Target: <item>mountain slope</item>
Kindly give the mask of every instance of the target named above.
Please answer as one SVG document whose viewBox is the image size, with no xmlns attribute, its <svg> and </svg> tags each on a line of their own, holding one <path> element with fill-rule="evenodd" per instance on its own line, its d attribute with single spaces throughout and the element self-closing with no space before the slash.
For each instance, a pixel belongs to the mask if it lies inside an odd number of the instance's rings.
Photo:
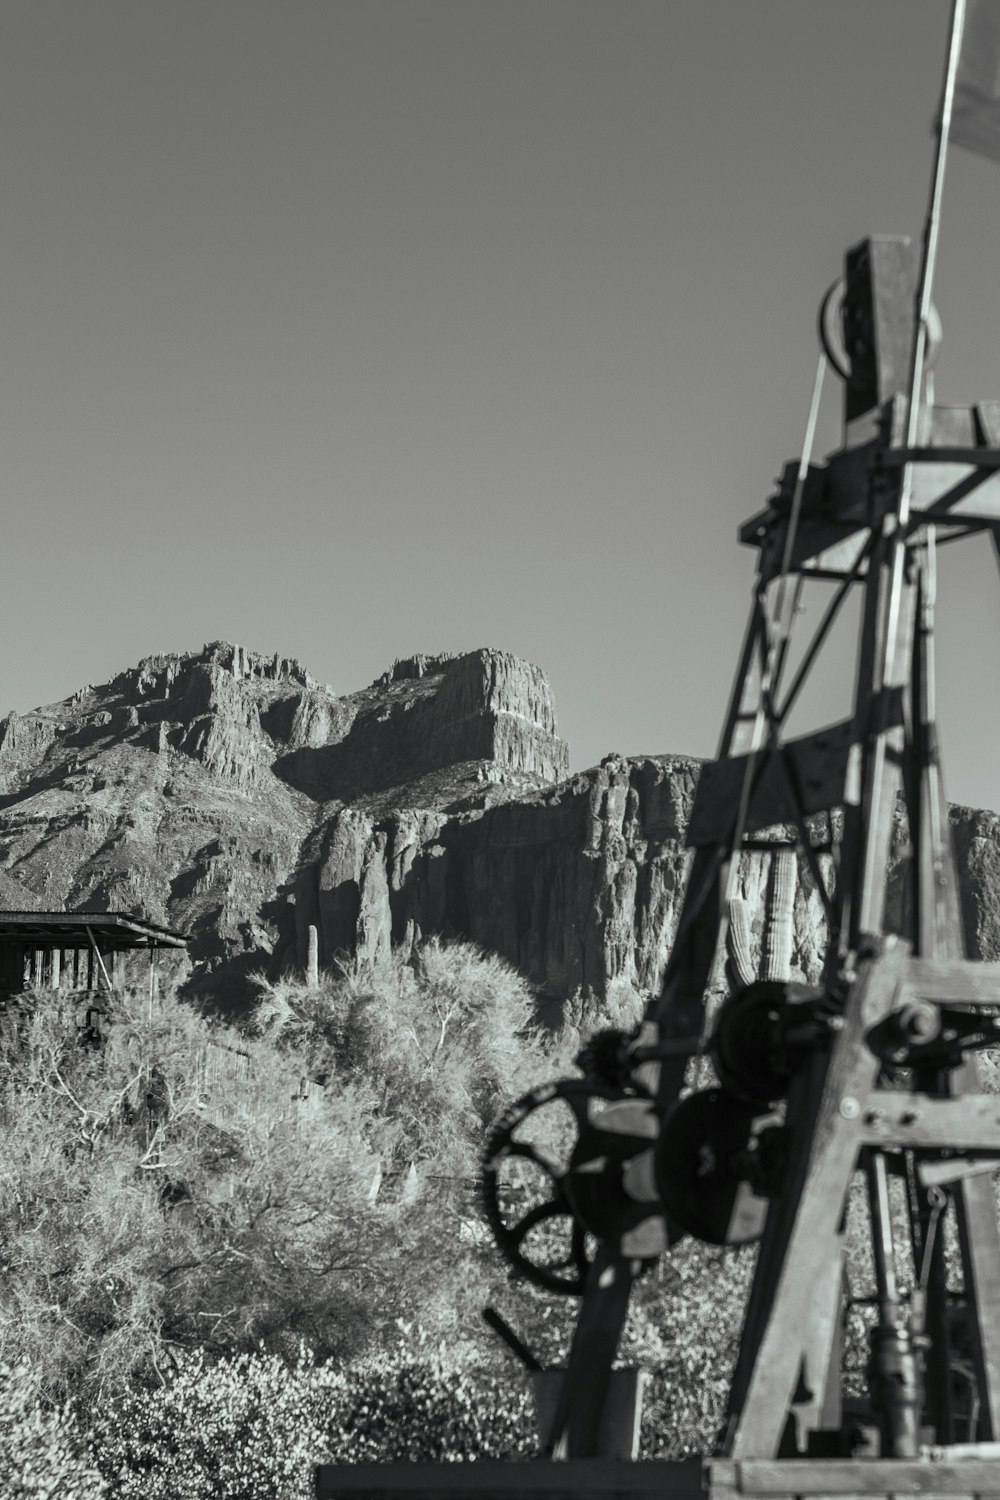
<svg viewBox="0 0 1000 1500">
<path fill-rule="evenodd" d="M 294 661 L 216 642 L 198 653 L 158 656 L 55 705 L 0 721 L 0 902 L 10 907 L 131 910 L 190 933 L 195 986 L 236 1002 L 245 994 L 247 972 L 305 964 L 309 925 L 318 927 L 322 964 L 347 951 L 376 963 L 391 945 L 432 931 L 462 933 L 509 958 L 545 992 L 557 998 L 578 990 L 599 995 L 619 976 L 647 992 L 658 989 L 678 918 L 689 858 L 684 842 L 701 763 L 686 757 L 606 758 L 599 767 L 569 778 L 567 745 L 558 737 L 550 686 L 538 667 L 493 650 L 402 660 L 367 688 L 339 697 Z M 952 808 L 968 950 L 975 957 L 1000 957 L 1000 818 L 991 812 Z M 798 974 L 817 976 L 825 943 L 822 905 L 808 866 L 800 859 L 794 913 L 793 963 Z M 770 873 L 770 854 L 744 855 L 738 879 L 758 946 Z M 888 903 L 901 922 L 906 905 L 906 827 L 899 823 Z"/>
</svg>

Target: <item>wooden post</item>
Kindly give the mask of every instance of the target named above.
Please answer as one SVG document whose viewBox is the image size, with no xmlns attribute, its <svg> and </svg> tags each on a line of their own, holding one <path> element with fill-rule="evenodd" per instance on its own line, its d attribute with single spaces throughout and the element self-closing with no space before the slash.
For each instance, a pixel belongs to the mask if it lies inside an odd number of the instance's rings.
<svg viewBox="0 0 1000 1500">
<path fill-rule="evenodd" d="M 867 963 L 828 1059 L 819 1052 L 794 1084 L 788 1112 L 795 1119 L 796 1135 L 790 1142 L 787 1184 L 768 1215 L 730 1397 L 727 1455 L 736 1458 L 775 1458 L 781 1453 L 796 1386 L 806 1361 L 806 1377 L 815 1400 L 822 1400 L 827 1361 L 839 1315 L 844 1206 L 863 1138 L 862 1123 L 881 1063 L 865 1040 L 872 1026 L 881 1021 L 891 1008 L 907 950 L 898 942 Z"/>
<path fill-rule="evenodd" d="M 646 1372 L 636 1368 L 620 1368 L 611 1371 L 607 1390 L 597 1426 L 594 1454 L 597 1458 L 637 1460 L 639 1451 L 639 1437 L 643 1394 L 646 1382 Z M 531 1377 L 538 1427 L 540 1448 L 544 1451 L 552 1447 L 552 1434 L 565 1375 L 564 1369 L 545 1369 L 533 1372 Z"/>
<path fill-rule="evenodd" d="M 86 930 L 90 945 L 90 953 L 91 957 L 89 977 L 91 990 L 99 989 L 97 978 L 98 972 L 103 979 L 106 988 L 109 992 L 113 990 L 113 985 L 91 928 L 87 925 Z"/>
<path fill-rule="evenodd" d="M 621 1335 L 634 1276 L 632 1264 L 614 1256 L 601 1244 L 591 1266 L 566 1370 L 553 1411 L 545 1445 L 553 1457 L 560 1460 L 596 1457 L 612 1365 Z"/>
</svg>

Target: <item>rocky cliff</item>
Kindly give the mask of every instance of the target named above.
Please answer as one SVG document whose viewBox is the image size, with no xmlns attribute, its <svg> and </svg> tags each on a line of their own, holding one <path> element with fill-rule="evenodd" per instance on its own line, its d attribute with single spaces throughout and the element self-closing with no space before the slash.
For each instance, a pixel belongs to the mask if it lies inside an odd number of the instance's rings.
<svg viewBox="0 0 1000 1500">
<path fill-rule="evenodd" d="M 220 641 L 194 653 L 150 657 L 100 687 L 86 687 L 61 703 L 0 720 L 0 897 L 6 907 L 133 910 L 191 933 L 191 953 L 199 978 L 233 981 L 252 968 L 296 961 L 295 893 L 323 841 L 346 855 L 353 817 L 359 829 L 390 810 L 417 807 L 436 818 L 532 792 L 566 776 L 568 748 L 557 735 L 550 685 L 538 668 L 504 653 L 484 650 L 458 656 L 414 657 L 396 664 L 369 688 L 341 696 L 316 681 L 293 659 L 265 656 Z M 358 854 L 366 871 L 375 855 Z"/>
<path fill-rule="evenodd" d="M 63 703 L 0 721 L 0 902 L 9 907 L 132 909 L 190 933 L 194 985 L 238 1001 L 250 970 L 304 965 L 308 927 L 318 927 L 322 963 L 348 951 L 376 963 L 392 944 L 434 931 L 462 933 L 510 958 L 549 995 L 602 994 L 617 976 L 648 992 L 658 988 L 677 923 L 689 859 L 684 842 L 701 763 L 672 755 L 629 760 L 612 756 L 590 771 L 568 778 L 566 746 L 557 734 L 551 691 L 540 669 L 493 650 L 402 660 L 366 689 L 338 697 L 295 662 L 216 642 L 199 653 L 151 657 L 103 686 L 85 688 Z M 1000 957 L 1000 819 L 994 813 L 954 808 L 952 821 L 961 872 L 968 949 L 974 956 Z M 794 912 L 793 966 L 803 977 L 817 975 L 825 942 L 821 903 L 805 861 L 800 861 Z M 739 878 L 758 946 L 771 856 L 745 856 Z M 895 878 L 893 900 L 904 901 L 903 881 Z"/>
</svg>

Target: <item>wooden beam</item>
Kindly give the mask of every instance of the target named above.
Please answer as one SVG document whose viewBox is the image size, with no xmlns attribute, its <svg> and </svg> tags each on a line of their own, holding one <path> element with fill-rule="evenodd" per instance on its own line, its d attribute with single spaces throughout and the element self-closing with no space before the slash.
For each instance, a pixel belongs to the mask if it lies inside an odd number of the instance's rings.
<svg viewBox="0 0 1000 1500">
<path fill-rule="evenodd" d="M 952 1188 L 963 1273 L 964 1292 L 968 1313 L 965 1321 L 980 1401 L 979 1436 L 996 1440 L 1000 1435 L 1000 1232 L 992 1180 L 982 1177 L 966 1177 L 956 1182 Z M 970 1056 L 952 1078 L 952 1086 L 959 1090 L 970 1090 L 968 1094 L 959 1093 L 955 1103 L 977 1103 L 986 1096 L 977 1096 L 974 1091 L 981 1087 L 978 1058 Z"/>
<path fill-rule="evenodd" d="M 1000 962 L 985 962 L 939 958 L 913 957 L 907 963 L 904 982 L 907 998 L 932 1001 L 942 1004 L 1000 1005 Z"/>
<path fill-rule="evenodd" d="M 321 1465 L 315 1470 L 315 1496 L 320 1500 L 435 1500 L 440 1496 L 478 1500 L 575 1500 L 579 1497 L 605 1497 L 609 1500 L 703 1500 L 701 1459 L 675 1463 L 649 1461 L 635 1462 L 591 1459 L 548 1462 L 390 1463 L 335 1464 Z"/>
<path fill-rule="evenodd" d="M 615 1255 L 602 1242 L 590 1268 L 562 1385 L 543 1446 L 561 1460 L 597 1457 L 611 1370 L 625 1321 L 631 1289 L 639 1263 L 628 1262 Z"/>
<path fill-rule="evenodd" d="M 967 1152 L 979 1151 L 1000 1156 L 1000 1096 L 965 1094 L 950 1098 L 933 1098 L 921 1093 L 898 1093 L 888 1090 L 879 1090 L 870 1096 L 862 1134 L 863 1144 L 893 1149 L 923 1149 L 937 1147 L 948 1147 Z"/>
<path fill-rule="evenodd" d="M 790 561 L 791 571 L 826 578 L 843 578 L 853 570 L 869 539 L 870 529 L 865 523 L 804 516 L 800 520 L 794 540 Z M 741 543 L 761 548 L 761 573 L 769 579 L 778 575 L 784 553 L 788 517 L 786 513 L 773 507 L 747 521 L 739 532 Z M 862 566 L 858 576 L 863 578 L 865 570 Z"/>
<path fill-rule="evenodd" d="M 733 1489 L 738 1495 L 761 1496 L 966 1495 L 1000 1494 L 1000 1461 L 965 1458 L 951 1463 L 946 1458 L 939 1460 L 858 1459 L 753 1461 L 731 1463 L 712 1461 L 707 1467 L 707 1488 L 711 1496 L 718 1486 Z"/>
<path fill-rule="evenodd" d="M 801 805 L 793 806 L 786 776 L 766 751 L 760 754 L 760 777 L 751 795 L 745 832 L 751 833 L 792 822 L 797 815 L 808 817 L 842 804 L 850 752 L 859 735 L 852 718 L 782 745 L 779 752 L 787 758 L 794 782 L 801 792 Z M 747 764 L 747 755 L 737 755 L 703 766 L 686 835 L 689 845 L 700 847 L 725 843 L 732 836 L 732 825 Z M 901 700 L 897 699 L 893 714 L 901 722 Z"/>
<path fill-rule="evenodd" d="M 732 1389 L 726 1447 L 730 1457 L 742 1459 L 777 1457 L 805 1356 L 829 1346 L 828 1330 L 816 1328 L 816 1308 L 831 1309 L 826 1280 L 840 1277 L 844 1203 L 862 1144 L 863 1123 L 880 1065 L 867 1043 L 868 1031 L 892 1010 L 906 959 L 905 944 L 890 941 L 883 953 L 866 961 L 845 1007 L 844 1028 L 836 1035 L 828 1059 L 815 1059 L 816 1076 L 803 1074 L 788 1103 L 790 1157 L 784 1192 L 770 1206 Z"/>
</svg>

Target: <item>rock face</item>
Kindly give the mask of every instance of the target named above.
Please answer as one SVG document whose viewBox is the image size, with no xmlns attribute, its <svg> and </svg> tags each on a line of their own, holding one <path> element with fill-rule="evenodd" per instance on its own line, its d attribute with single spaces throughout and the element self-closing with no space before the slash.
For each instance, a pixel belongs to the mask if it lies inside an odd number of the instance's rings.
<svg viewBox="0 0 1000 1500">
<path fill-rule="evenodd" d="M 677 924 L 690 857 L 684 844 L 701 762 L 671 755 L 630 760 L 612 756 L 588 772 L 568 778 L 567 746 L 557 735 L 550 685 L 538 667 L 491 650 L 401 660 L 367 689 L 338 697 L 294 661 L 216 642 L 198 653 L 150 657 L 104 686 L 85 688 L 63 703 L 0 721 L 0 899 L 5 907 L 132 910 L 191 933 L 192 984 L 236 1004 L 252 971 L 305 965 L 310 924 L 319 930 L 321 965 L 346 952 L 377 964 L 393 944 L 435 931 L 464 934 L 507 957 L 553 998 L 581 991 L 599 996 L 619 977 L 648 992 L 658 989 Z M 975 957 L 1000 957 L 1000 816 L 954 807 L 952 823 L 961 872 L 968 952 Z M 821 899 L 805 861 L 799 860 L 793 913 L 792 966 L 798 976 L 816 978 L 826 942 Z M 742 858 L 737 889 L 751 915 L 749 940 L 758 958 L 772 857 L 763 852 Z M 901 920 L 907 898 L 902 860 L 907 836 L 901 824 L 889 904 Z"/>
<path fill-rule="evenodd" d="M 456 806 L 480 807 L 544 786 L 567 773 L 568 747 L 558 738 L 549 683 L 537 668 L 504 653 L 484 650 L 453 657 L 417 657 L 398 663 L 371 687 L 339 698 L 294 661 L 218 642 L 197 653 L 151 656 L 101 687 L 87 687 L 61 703 L 0 721 L 0 890 L 6 907 L 133 910 L 191 933 L 196 973 L 206 980 L 239 980 L 249 969 L 295 961 L 301 920 L 294 894 L 311 886 L 302 869 L 316 860 L 326 875 L 311 879 L 330 935 L 323 961 L 359 934 L 364 952 L 378 952 L 389 877 L 379 869 L 380 839 L 371 840 L 372 821 L 387 808 L 425 806 L 431 819 Z"/>
<path fill-rule="evenodd" d="M 488 762 L 546 783 L 568 774 L 568 747 L 557 735 L 551 693 L 547 680 L 538 668 L 505 653 L 480 651 L 457 657 L 417 657 L 398 663 L 369 689 L 350 696 L 339 714 L 330 718 L 311 701 L 300 703 L 296 711 L 302 720 L 297 743 L 293 735 L 277 767 L 278 774 L 313 797 L 352 800 L 464 762 Z"/>
</svg>

